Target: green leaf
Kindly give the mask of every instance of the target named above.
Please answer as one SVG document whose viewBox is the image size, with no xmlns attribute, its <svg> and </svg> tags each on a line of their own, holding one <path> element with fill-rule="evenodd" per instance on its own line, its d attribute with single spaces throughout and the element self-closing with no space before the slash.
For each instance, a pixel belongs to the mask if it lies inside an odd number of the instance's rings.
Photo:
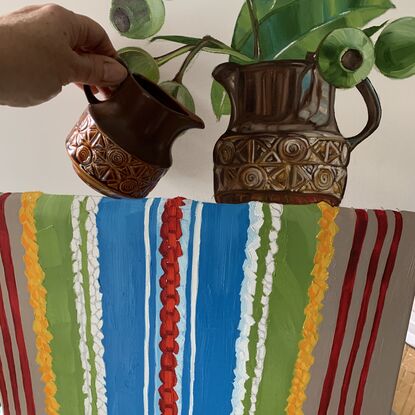
<svg viewBox="0 0 415 415">
<path fill-rule="evenodd" d="M 237 62 L 246 63 L 252 63 L 254 60 L 239 52 L 225 44 L 213 38 L 203 50 L 212 53 L 217 53 L 226 55 L 233 56 Z M 186 36 L 170 35 L 163 36 L 158 36 L 151 39 L 152 42 L 158 40 L 165 40 L 181 44 L 192 46 L 196 46 L 203 40 L 200 38 L 190 37 Z"/>
<path fill-rule="evenodd" d="M 369 37 L 371 37 L 375 34 L 380 30 L 384 28 L 384 26 L 389 22 L 387 21 L 386 21 L 380 25 L 376 26 L 374 26 L 367 28 L 363 30 L 365 34 Z"/>
<path fill-rule="evenodd" d="M 391 78 L 403 79 L 411 76 L 415 74 L 415 17 L 405 17 L 395 21 L 390 24 L 383 30 L 378 39 L 375 46 L 376 65 L 383 74 Z"/>
<path fill-rule="evenodd" d="M 264 60 L 281 59 L 304 59 L 308 51 L 315 51 L 324 37 L 335 29 L 349 27 L 363 27 L 370 21 L 394 7 L 393 3 L 389 0 L 294 0 L 270 1 L 260 0 L 257 4 L 260 27 L 260 36 L 262 55 Z M 248 56 L 253 57 L 253 36 L 249 20 L 243 8 L 236 24 L 232 43 L 232 47 Z"/>
<path fill-rule="evenodd" d="M 248 7 L 246 2 L 242 7 L 235 26 L 233 38 L 232 45 L 235 49 L 240 50 L 243 48 L 243 44 L 246 39 L 252 34 L 252 28 L 250 16 Z M 261 24 L 265 17 L 277 7 L 281 8 L 287 5 L 296 1 L 297 0 L 254 0 L 255 5 L 257 18 Z"/>
<path fill-rule="evenodd" d="M 127 66 L 130 72 L 134 74 L 139 74 L 144 76 L 148 79 L 156 83 L 159 81 L 160 75 L 159 69 L 157 63 L 153 57 L 149 53 L 144 50 L 140 48 L 134 47 L 127 47 L 118 51 L 119 56 Z"/>
<path fill-rule="evenodd" d="M 218 120 L 220 120 L 221 116 L 226 115 L 231 115 L 231 105 L 230 98 L 221 84 L 214 80 L 212 84 L 211 93 L 212 108 Z"/>
<path fill-rule="evenodd" d="M 189 110 L 195 114 L 195 105 L 194 100 L 189 90 L 182 84 L 177 82 L 171 81 L 165 81 L 167 82 L 162 82 L 159 86 L 167 93 L 174 98 L 181 104 Z"/>
<path fill-rule="evenodd" d="M 110 19 L 114 26 L 119 32 L 123 36 L 136 39 L 144 39 L 152 36 L 158 32 L 164 24 L 165 18 L 165 8 L 163 0 L 112 0 L 110 15 Z"/>
</svg>

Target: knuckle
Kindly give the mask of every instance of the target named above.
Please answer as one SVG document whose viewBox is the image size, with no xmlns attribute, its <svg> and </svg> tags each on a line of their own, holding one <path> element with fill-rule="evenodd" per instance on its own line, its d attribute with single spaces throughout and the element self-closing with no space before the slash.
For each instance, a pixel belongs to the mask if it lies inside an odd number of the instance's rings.
<svg viewBox="0 0 415 415">
<path fill-rule="evenodd" d="M 61 14 L 65 9 L 61 6 L 54 3 L 49 3 L 43 6 L 43 10 L 47 13 L 54 14 Z"/>
</svg>

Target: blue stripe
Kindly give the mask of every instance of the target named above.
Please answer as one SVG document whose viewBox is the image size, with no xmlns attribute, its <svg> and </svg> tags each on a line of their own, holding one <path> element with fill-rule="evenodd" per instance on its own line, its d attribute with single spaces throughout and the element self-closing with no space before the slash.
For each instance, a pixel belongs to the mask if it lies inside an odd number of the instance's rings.
<svg viewBox="0 0 415 415">
<path fill-rule="evenodd" d="M 230 414 L 232 410 L 231 402 L 234 376 L 234 370 L 236 363 L 235 344 L 239 334 L 238 328 L 241 312 L 240 295 L 241 285 L 244 277 L 243 266 L 245 258 L 245 249 L 247 238 L 247 229 L 249 225 L 249 208 L 247 204 L 237 206 L 205 204 L 203 211 L 199 267 L 199 284 L 197 304 L 196 351 L 194 415 Z"/>
<path fill-rule="evenodd" d="M 159 375 L 155 371 L 156 363 L 155 350 L 153 346 L 155 341 L 155 326 L 153 322 L 156 317 L 156 294 L 158 282 L 157 269 L 157 256 L 156 254 L 158 250 L 157 241 L 157 236 L 160 231 L 157 221 L 157 215 L 160 199 L 155 199 L 150 211 L 150 219 L 149 224 L 150 240 L 151 262 L 151 292 L 149 305 L 150 315 L 150 324 L 149 351 L 149 407 L 149 415 L 157 415 L 154 411 L 155 377 Z"/>
<path fill-rule="evenodd" d="M 187 415 L 189 411 L 190 376 L 190 357 L 191 353 L 190 342 L 190 336 L 191 324 L 190 320 L 191 310 L 191 283 L 192 269 L 193 247 L 195 220 L 195 214 L 197 203 L 192 203 L 190 217 L 189 239 L 187 255 L 188 259 L 188 266 L 186 278 L 186 313 L 187 317 L 186 324 L 186 331 L 183 356 L 184 354 L 183 366 L 182 389 L 181 403 L 182 407 L 182 415 Z"/>
<path fill-rule="evenodd" d="M 145 323 L 144 317 L 145 273 L 144 218 L 145 200 L 117 200 L 103 199 L 97 216 L 100 271 L 100 283 L 103 296 L 103 342 L 105 350 L 104 359 L 107 371 L 106 380 L 108 403 L 108 414 L 113 415 L 143 413 L 143 388 Z"/>
<path fill-rule="evenodd" d="M 160 319 L 160 313 L 162 306 L 160 298 L 161 290 L 159 283 L 159 278 L 163 275 L 163 271 L 161 267 L 161 263 L 162 257 L 159 251 L 160 246 L 162 241 L 160 233 L 162 222 L 162 216 L 167 199 L 161 199 L 157 212 L 157 224 L 156 253 L 155 257 L 156 259 L 156 312 L 154 316 L 154 322 L 155 334 L 154 341 L 155 363 L 154 395 L 154 414 L 160 414 L 159 405 L 159 394 L 158 390 L 161 385 L 159 375 L 161 367 L 161 352 L 159 346 L 161 340 L 160 333 L 161 322 Z"/>
</svg>

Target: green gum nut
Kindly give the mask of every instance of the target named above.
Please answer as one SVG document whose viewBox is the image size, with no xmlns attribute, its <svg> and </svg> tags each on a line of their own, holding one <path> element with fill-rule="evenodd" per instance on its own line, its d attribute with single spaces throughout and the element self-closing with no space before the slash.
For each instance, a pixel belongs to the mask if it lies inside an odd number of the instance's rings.
<svg viewBox="0 0 415 415">
<path fill-rule="evenodd" d="M 118 55 L 127 66 L 130 72 L 134 74 L 139 74 L 154 82 L 154 83 L 158 83 L 160 77 L 159 68 L 154 58 L 148 53 L 144 50 L 140 48 L 134 47 L 127 47 L 118 51 Z"/>
<path fill-rule="evenodd" d="M 332 31 L 320 44 L 317 54 L 318 69 L 323 78 L 329 83 L 339 88 L 351 88 L 358 84 L 368 76 L 374 65 L 375 59 L 374 46 L 371 40 L 363 31 L 353 28 L 343 28 Z"/>
<path fill-rule="evenodd" d="M 195 104 L 192 96 L 188 89 L 182 84 L 174 81 L 161 82 L 160 86 L 164 91 L 174 98 L 181 104 L 191 112 L 195 113 Z"/>
<path fill-rule="evenodd" d="M 406 78 L 415 74 L 415 17 L 406 17 L 397 20 L 388 25 L 382 32 L 377 40 L 375 48 L 376 60 L 376 65 L 383 74 L 391 78 L 401 79 Z"/>
<path fill-rule="evenodd" d="M 115 27 L 121 35 L 131 38 L 138 39 L 144 39 L 152 36 L 158 32 L 164 24 L 165 16 L 165 8 L 163 0 L 113 0 L 110 12 L 110 19 Z"/>
</svg>

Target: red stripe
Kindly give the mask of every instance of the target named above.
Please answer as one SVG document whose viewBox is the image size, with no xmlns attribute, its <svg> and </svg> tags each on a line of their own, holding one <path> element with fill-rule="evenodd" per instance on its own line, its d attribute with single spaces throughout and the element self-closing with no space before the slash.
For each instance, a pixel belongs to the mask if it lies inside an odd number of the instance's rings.
<svg viewBox="0 0 415 415">
<path fill-rule="evenodd" d="M 181 208 L 184 204 L 182 198 L 167 200 L 162 217 L 162 221 L 161 232 L 162 242 L 159 250 L 163 257 L 161 263 L 162 268 L 164 272 L 160 279 L 162 308 L 160 312 L 161 325 L 160 332 L 161 337 L 160 348 L 162 353 L 161 360 L 161 368 L 159 376 L 162 384 L 159 389 L 160 398 L 159 405 L 162 415 L 178 415 L 178 410 L 177 403 L 178 397 L 175 387 L 177 383 L 177 376 L 176 372 L 177 362 L 176 356 L 179 351 L 179 346 L 176 340 L 179 333 L 177 324 L 180 320 L 180 315 L 177 306 L 180 302 L 180 298 L 177 289 L 180 285 L 180 272 L 178 258 L 183 255 L 180 243 L 180 239 L 182 235 L 181 226 L 181 220 L 183 216 Z"/>
<path fill-rule="evenodd" d="M 356 218 L 354 238 L 347 268 L 345 275 L 340 302 L 337 320 L 329 362 L 328 368 L 326 374 L 320 401 L 318 415 L 326 415 L 330 402 L 336 374 L 338 365 L 338 361 L 344 340 L 348 317 L 358 265 L 366 233 L 368 221 L 368 213 L 364 210 L 356 209 Z"/>
<path fill-rule="evenodd" d="M 358 386 L 353 414 L 356 415 L 360 415 L 363 402 L 364 392 L 371 361 L 375 346 L 379 329 L 387 292 L 395 264 L 400 241 L 401 239 L 403 227 L 403 219 L 401 213 L 397 212 L 394 212 L 395 218 L 395 228 L 393 238 L 382 279 L 375 315 L 370 337 Z"/>
<path fill-rule="evenodd" d="M 4 415 L 10 415 L 10 411 L 8 398 L 8 394 L 6 385 L 5 380 L 3 366 L 2 362 L 0 357 L 0 390 L 2 401 L 4 411 Z"/>
<path fill-rule="evenodd" d="M 365 287 L 358 319 L 357 326 L 352 347 L 345 373 L 341 393 L 338 411 L 338 415 L 344 415 L 345 407 L 352 374 L 359 348 L 364 328 L 366 321 L 368 308 L 376 276 L 383 245 L 386 237 L 388 225 L 386 211 L 375 210 L 378 226 L 377 236 L 371 257 L 368 269 L 366 283 Z"/>
<path fill-rule="evenodd" d="M 15 331 L 16 340 L 19 352 L 21 370 L 23 381 L 23 385 L 26 401 L 27 415 L 35 415 L 35 408 L 29 363 L 28 359 L 26 346 L 23 331 L 19 300 L 12 257 L 9 234 L 6 221 L 5 212 L 5 204 L 6 200 L 9 195 L 4 195 L 0 197 L 0 250 L 5 274 L 9 300 Z"/>
<path fill-rule="evenodd" d="M 8 365 L 10 381 L 11 381 L 13 398 L 16 414 L 21 415 L 21 410 L 19 398 L 19 393 L 17 383 L 17 379 L 12 348 L 12 344 L 11 337 L 6 314 L 4 304 L 2 290 L 0 286 L 0 325 L 2 333 L 4 346 Z M 0 246 L 3 246 L 6 242 L 2 232 L 0 235 Z M 3 194 L 0 198 L 1 202 L 11 194 Z"/>
</svg>

